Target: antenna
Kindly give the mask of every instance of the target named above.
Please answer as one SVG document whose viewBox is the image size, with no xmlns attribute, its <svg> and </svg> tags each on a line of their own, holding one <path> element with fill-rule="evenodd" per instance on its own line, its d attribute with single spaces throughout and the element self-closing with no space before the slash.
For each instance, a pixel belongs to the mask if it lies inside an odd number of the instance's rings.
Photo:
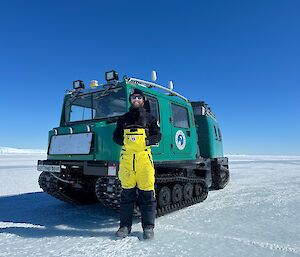
<svg viewBox="0 0 300 257">
<path fill-rule="evenodd" d="M 155 70 L 153 70 L 151 74 L 151 78 L 154 83 L 157 79 L 157 75 Z"/>
<path fill-rule="evenodd" d="M 171 81 L 169 81 L 168 86 L 169 84 L 169 89 L 172 90 L 173 90 L 174 86 L 173 87 L 173 82 Z"/>
</svg>

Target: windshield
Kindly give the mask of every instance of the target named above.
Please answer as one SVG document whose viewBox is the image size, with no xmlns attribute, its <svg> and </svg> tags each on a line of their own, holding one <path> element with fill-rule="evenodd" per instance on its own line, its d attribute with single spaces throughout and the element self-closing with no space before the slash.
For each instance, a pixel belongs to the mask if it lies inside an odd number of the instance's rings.
<svg viewBox="0 0 300 257">
<path fill-rule="evenodd" d="M 65 119 L 66 123 L 73 122 L 88 120 L 101 119 L 105 118 L 118 116 L 123 115 L 126 111 L 126 99 L 125 90 L 123 87 L 113 88 L 114 89 L 100 91 L 93 93 L 85 94 L 72 97 L 67 100 L 65 106 Z"/>
</svg>

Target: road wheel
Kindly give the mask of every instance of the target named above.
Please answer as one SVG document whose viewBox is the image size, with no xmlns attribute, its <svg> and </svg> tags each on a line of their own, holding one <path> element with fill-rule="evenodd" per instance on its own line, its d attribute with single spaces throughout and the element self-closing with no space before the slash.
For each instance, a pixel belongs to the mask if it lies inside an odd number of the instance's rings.
<svg viewBox="0 0 300 257">
<path fill-rule="evenodd" d="M 182 186 L 178 184 L 175 184 L 172 190 L 172 201 L 173 203 L 177 203 L 181 201 L 183 196 Z"/>
<path fill-rule="evenodd" d="M 184 187 L 183 192 L 184 199 L 187 200 L 191 199 L 193 196 L 193 192 L 194 188 L 192 184 L 191 183 L 187 183 Z"/>
<path fill-rule="evenodd" d="M 171 191 L 169 187 L 166 186 L 162 187 L 159 191 L 158 197 L 158 201 L 159 207 L 162 207 L 170 204 L 171 202 Z"/>
<path fill-rule="evenodd" d="M 200 184 L 196 184 L 195 187 L 195 196 L 201 196 L 203 193 L 203 186 Z"/>
</svg>

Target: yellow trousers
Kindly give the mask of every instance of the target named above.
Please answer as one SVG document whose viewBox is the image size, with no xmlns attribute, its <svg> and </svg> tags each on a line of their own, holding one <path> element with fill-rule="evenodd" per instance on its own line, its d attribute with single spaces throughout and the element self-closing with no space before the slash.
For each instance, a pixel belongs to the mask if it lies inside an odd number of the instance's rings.
<svg viewBox="0 0 300 257">
<path fill-rule="evenodd" d="M 119 171 L 118 175 L 121 182 L 122 188 L 127 189 L 137 187 L 141 190 L 147 191 L 154 190 L 155 173 L 151 151 L 150 147 L 146 145 L 146 136 L 145 129 L 138 128 L 140 129 L 124 129 L 124 145 L 121 150 Z"/>
</svg>

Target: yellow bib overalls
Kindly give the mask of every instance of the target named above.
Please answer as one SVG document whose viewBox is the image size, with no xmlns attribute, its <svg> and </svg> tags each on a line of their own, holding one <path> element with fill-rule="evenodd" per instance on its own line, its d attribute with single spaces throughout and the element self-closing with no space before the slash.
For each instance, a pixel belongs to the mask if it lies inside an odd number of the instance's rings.
<svg viewBox="0 0 300 257">
<path fill-rule="evenodd" d="M 148 191 L 154 190 L 154 184 L 155 180 L 154 173 L 155 173 L 151 151 L 150 146 L 146 146 L 146 134 L 144 128 L 138 128 L 136 129 L 124 129 L 124 144 L 121 151 L 120 158 L 120 162 L 119 171 L 118 175 L 121 182 L 122 188 L 126 189 L 130 189 L 136 187 L 141 190 Z"/>
</svg>

